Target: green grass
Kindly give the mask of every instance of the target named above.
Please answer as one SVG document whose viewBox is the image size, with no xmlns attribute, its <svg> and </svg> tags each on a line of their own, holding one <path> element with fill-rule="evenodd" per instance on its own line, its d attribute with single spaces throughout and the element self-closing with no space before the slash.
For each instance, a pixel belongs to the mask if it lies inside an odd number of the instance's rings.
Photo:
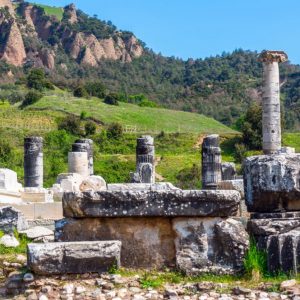
<svg viewBox="0 0 300 300">
<path fill-rule="evenodd" d="M 45 109 L 55 111 L 63 111 L 75 114 L 79 116 L 82 111 L 86 112 L 91 116 L 105 123 L 120 122 L 126 129 L 126 126 L 135 127 L 137 132 L 157 133 L 164 131 L 168 133 L 173 132 L 195 133 L 199 134 L 214 133 L 235 133 L 235 131 L 213 119 L 199 114 L 172 110 L 155 108 L 140 107 L 136 105 L 124 103 L 120 102 L 120 106 L 108 105 L 96 98 L 88 99 L 81 99 L 72 97 L 68 94 L 56 94 L 46 96 L 28 109 Z"/>
<path fill-rule="evenodd" d="M 60 21 L 62 20 L 63 16 L 63 8 L 59 7 L 43 5 L 41 4 L 33 3 L 33 4 L 42 8 L 43 8 L 46 14 L 46 15 L 50 16 L 54 16 Z"/>
<path fill-rule="evenodd" d="M 284 133 L 283 136 L 283 145 L 293 147 L 295 148 L 297 153 L 299 153 L 300 151 L 300 133 L 298 132 L 294 132 L 296 133 Z"/>
</svg>

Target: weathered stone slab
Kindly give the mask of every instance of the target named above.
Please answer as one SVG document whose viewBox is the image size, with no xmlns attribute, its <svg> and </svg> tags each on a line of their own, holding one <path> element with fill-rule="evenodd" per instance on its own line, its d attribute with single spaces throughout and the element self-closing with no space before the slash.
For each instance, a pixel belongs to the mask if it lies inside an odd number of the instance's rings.
<svg viewBox="0 0 300 300">
<path fill-rule="evenodd" d="M 14 208 L 9 206 L 5 206 L 0 208 L 0 230 L 4 231 L 6 233 L 11 233 L 15 230 L 19 231 L 28 229 L 28 225 L 27 221 L 24 216 L 21 212 Z"/>
<path fill-rule="evenodd" d="M 111 184 L 107 184 L 107 190 L 116 192 L 117 191 L 127 191 L 131 190 L 138 191 L 167 191 L 178 190 L 180 189 L 176 187 L 172 184 L 167 182 L 163 182 L 161 183 L 156 183 L 152 184 L 146 183 L 129 183 Z"/>
<path fill-rule="evenodd" d="M 123 267 L 146 268 L 150 267 L 159 268 L 163 266 L 175 266 L 175 248 L 173 240 L 175 235 L 172 229 L 172 224 L 169 218 L 129 218 L 95 218 L 73 219 L 64 219 L 56 222 L 55 237 L 56 241 L 77 241 L 120 240 L 122 243 L 122 250 L 121 263 Z"/>
<path fill-rule="evenodd" d="M 245 194 L 246 203 L 249 211 L 254 212 L 270 212 L 293 211 L 300 211 L 300 154 L 282 154 L 280 155 L 273 155 L 255 156 L 247 158 L 244 163 L 244 172 Z"/>
<path fill-rule="evenodd" d="M 236 215 L 241 197 L 239 192 L 227 190 L 223 191 L 219 190 L 215 191 L 195 190 L 177 190 L 173 191 L 122 191 L 112 192 L 108 191 L 76 193 L 72 192 L 63 194 L 63 208 L 64 216 L 74 218 L 99 217 L 125 217 L 161 216 L 165 217 L 172 216 L 208 216 L 223 217 Z"/>
<path fill-rule="evenodd" d="M 122 251 L 121 262 L 122 266 L 130 268 L 143 268 L 162 269 L 167 266 L 173 268 L 176 266 L 182 271 L 188 274 L 196 274 L 210 272 L 221 274 L 233 273 L 240 270 L 241 263 L 247 242 L 244 238 L 247 234 L 241 223 L 231 219 L 216 217 L 185 217 L 177 218 L 155 217 L 143 217 L 139 218 L 131 217 L 126 218 L 100 218 L 66 219 L 56 222 L 56 227 L 55 236 L 57 241 L 110 240 L 120 240 L 122 243 Z"/>
<path fill-rule="evenodd" d="M 37 274 L 43 275 L 64 274 L 79 274 L 93 272 L 100 272 L 107 271 L 112 267 L 120 267 L 120 261 L 121 241 L 98 241 L 96 242 L 79 242 L 59 243 L 37 244 L 29 244 L 27 254 L 27 265 L 30 270 Z"/>
</svg>

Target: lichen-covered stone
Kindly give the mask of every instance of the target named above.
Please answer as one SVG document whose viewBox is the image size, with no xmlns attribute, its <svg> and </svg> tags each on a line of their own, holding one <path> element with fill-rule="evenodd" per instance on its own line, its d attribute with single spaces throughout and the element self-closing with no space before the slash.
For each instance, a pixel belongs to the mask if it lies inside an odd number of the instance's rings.
<svg viewBox="0 0 300 300">
<path fill-rule="evenodd" d="M 120 240 L 122 243 L 122 251 L 121 262 L 122 266 L 130 268 L 148 268 L 161 269 L 165 267 L 169 267 L 173 268 L 176 266 L 182 271 L 189 274 L 196 274 L 210 272 L 219 274 L 230 273 L 240 270 L 241 262 L 247 242 L 241 237 L 246 236 L 245 230 L 239 222 L 229 219 L 228 224 L 223 226 L 223 222 L 227 223 L 226 218 L 214 217 L 183 217 L 179 218 L 155 217 L 141 217 L 139 218 L 133 217 L 121 218 L 99 218 L 65 219 L 56 222 L 56 227 L 55 236 L 57 241 L 73 241 Z M 225 247 L 221 239 L 221 237 L 226 239 L 226 243 Z M 220 228 L 219 232 L 215 227 L 219 224 Z M 231 252 L 228 248 L 234 247 Z"/>
<path fill-rule="evenodd" d="M 217 240 L 219 241 L 219 256 L 223 264 L 236 270 L 242 270 L 245 255 L 249 247 L 249 236 L 246 230 L 241 222 L 231 218 L 217 223 L 215 227 Z"/>
<path fill-rule="evenodd" d="M 297 274 L 299 272 L 300 250 L 300 223 L 299 212 L 293 213 L 253 214 L 251 219 L 248 223 L 248 231 L 250 235 L 254 237 L 259 248 L 266 252 L 267 256 L 267 263 L 269 272 L 274 273 L 281 271 Z M 290 217 L 291 214 L 296 217 Z"/>
<path fill-rule="evenodd" d="M 94 272 L 99 272 L 108 271 L 111 267 L 120 267 L 120 261 L 121 241 L 98 241 L 96 242 L 79 242 L 59 243 L 37 244 L 28 244 L 27 255 L 27 265 L 30 270 L 37 274 L 42 275 L 65 274 L 67 273 L 72 274 L 80 274 Z"/>
<path fill-rule="evenodd" d="M 158 191 L 136 191 L 109 191 L 91 192 L 75 193 L 73 192 L 65 193 L 63 197 L 63 212 L 65 217 L 77 218 L 94 217 L 124 217 L 161 216 L 178 216 L 208 216 L 223 217 L 232 216 L 237 214 L 240 200 L 240 193 L 236 191 L 222 191 L 186 190 Z"/>
<path fill-rule="evenodd" d="M 16 209 L 12 207 L 8 206 L 5 207 L 1 207 L 0 210 L 0 230 L 5 232 L 6 233 L 11 233 L 15 230 L 20 231 L 28 229 L 28 225 L 27 221 L 22 213 Z"/>
<path fill-rule="evenodd" d="M 300 210 L 300 154 L 282 154 L 278 155 L 271 155 L 255 156 L 247 158 L 244 162 L 244 174 L 245 196 L 247 206 L 249 211 L 254 212 L 262 212 L 295 211 Z"/>
</svg>

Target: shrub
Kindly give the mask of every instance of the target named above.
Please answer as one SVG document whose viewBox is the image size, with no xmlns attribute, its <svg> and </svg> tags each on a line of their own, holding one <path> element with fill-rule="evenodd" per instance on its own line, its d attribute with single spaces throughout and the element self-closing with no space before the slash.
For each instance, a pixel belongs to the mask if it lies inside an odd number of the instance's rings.
<svg viewBox="0 0 300 300">
<path fill-rule="evenodd" d="M 107 136 L 108 138 L 119 139 L 123 134 L 123 128 L 121 124 L 119 123 L 114 123 L 110 124 L 107 130 Z"/>
<path fill-rule="evenodd" d="M 13 160 L 14 155 L 13 154 L 13 149 L 9 143 L 1 139 L 0 142 L 0 162 L 1 164 L 5 164 L 7 166 L 8 163 Z"/>
<path fill-rule="evenodd" d="M 92 135 L 96 133 L 96 126 L 94 122 L 90 121 L 88 121 L 87 123 L 86 121 L 85 128 L 85 132 L 86 136 Z"/>
<path fill-rule="evenodd" d="M 104 103 L 111 105 L 119 105 L 118 100 L 118 95 L 116 94 L 112 94 L 112 93 L 108 95 L 107 95 L 104 100 Z"/>
<path fill-rule="evenodd" d="M 44 89 L 54 89 L 54 87 L 52 83 L 45 78 L 45 73 L 43 69 L 36 68 L 32 68 L 34 69 L 31 69 L 26 79 L 28 87 L 34 89 L 41 91 Z"/>
<path fill-rule="evenodd" d="M 81 133 L 81 122 L 79 118 L 73 115 L 69 115 L 61 120 L 58 125 L 58 129 L 61 130 L 65 130 L 65 131 L 75 135 L 80 135 Z"/>
<path fill-rule="evenodd" d="M 87 82 L 84 87 L 89 95 L 92 96 L 102 99 L 105 97 L 105 93 L 106 89 L 104 85 L 100 82 Z"/>
<path fill-rule="evenodd" d="M 33 91 L 29 91 L 26 95 L 25 98 L 22 103 L 21 108 L 23 108 L 25 107 L 33 104 L 40 100 L 43 96 L 43 94 L 37 91 L 31 90 Z"/>
<path fill-rule="evenodd" d="M 235 144 L 234 147 L 235 148 L 234 153 L 234 157 L 236 162 L 240 163 L 244 162 L 243 161 L 246 157 L 247 148 L 244 144 L 240 143 L 242 144 Z"/>
<path fill-rule="evenodd" d="M 82 98 L 88 98 L 89 96 L 89 95 L 86 89 L 82 86 L 78 86 L 74 91 L 73 94 L 75 97 Z"/>
</svg>

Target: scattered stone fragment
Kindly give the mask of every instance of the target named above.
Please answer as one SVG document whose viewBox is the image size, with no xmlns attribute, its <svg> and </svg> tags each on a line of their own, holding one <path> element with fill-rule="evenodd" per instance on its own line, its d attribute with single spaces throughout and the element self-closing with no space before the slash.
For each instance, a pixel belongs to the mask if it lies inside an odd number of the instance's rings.
<svg viewBox="0 0 300 300">
<path fill-rule="evenodd" d="M 280 289 L 281 291 L 285 291 L 296 286 L 297 285 L 297 281 L 294 279 L 290 280 L 284 281 L 280 284 Z"/>
<path fill-rule="evenodd" d="M 30 282 L 34 281 L 34 275 L 30 273 L 26 273 L 25 275 L 24 273 L 23 281 L 26 282 Z"/>
<path fill-rule="evenodd" d="M 42 275 L 59 274 L 64 274 L 68 273 L 75 274 L 91 272 L 100 272 L 107 271 L 112 267 L 118 267 L 120 264 L 120 260 L 121 242 L 117 241 L 102 241 L 98 242 L 79 242 L 59 243 L 37 244 L 28 244 L 28 266 L 34 273 Z"/>
<path fill-rule="evenodd" d="M 0 230 L 5 232 L 6 233 L 13 233 L 15 229 L 19 232 L 20 231 L 28 229 L 28 225 L 27 221 L 22 213 L 16 209 L 12 207 L 7 206 L 5 207 L 1 207 L 0 210 Z"/>
<path fill-rule="evenodd" d="M 10 235 L 7 234 L 3 236 L 0 239 L 0 244 L 6 247 L 16 248 L 17 247 L 21 244 L 19 242 L 14 236 Z"/>
<path fill-rule="evenodd" d="M 53 236 L 54 234 L 55 233 L 51 230 L 45 227 L 40 226 L 36 226 L 36 227 L 31 228 L 24 231 L 22 231 L 19 233 L 26 235 L 28 238 L 33 240 L 36 239 L 43 237 L 49 236 Z"/>
</svg>

